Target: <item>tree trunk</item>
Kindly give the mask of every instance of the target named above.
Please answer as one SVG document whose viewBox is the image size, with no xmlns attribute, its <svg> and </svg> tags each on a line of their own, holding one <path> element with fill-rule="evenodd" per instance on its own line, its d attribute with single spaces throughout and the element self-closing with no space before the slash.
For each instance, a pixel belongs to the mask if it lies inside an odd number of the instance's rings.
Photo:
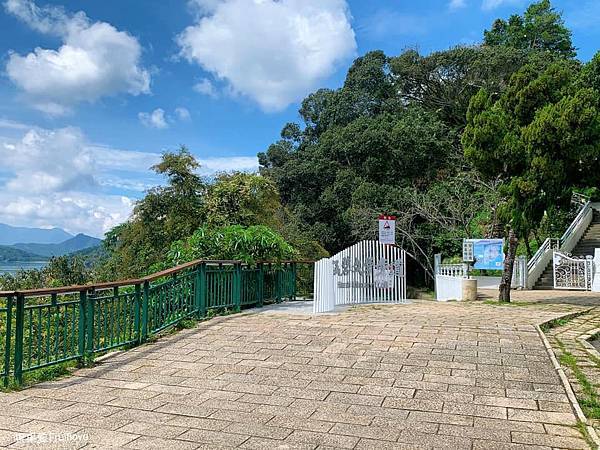
<svg viewBox="0 0 600 450">
<path fill-rule="evenodd" d="M 504 262 L 502 278 L 499 288 L 499 302 L 510 302 L 511 288 L 512 278 L 518 242 L 518 239 L 513 229 L 511 228 L 508 235 L 508 250 Z"/>
</svg>

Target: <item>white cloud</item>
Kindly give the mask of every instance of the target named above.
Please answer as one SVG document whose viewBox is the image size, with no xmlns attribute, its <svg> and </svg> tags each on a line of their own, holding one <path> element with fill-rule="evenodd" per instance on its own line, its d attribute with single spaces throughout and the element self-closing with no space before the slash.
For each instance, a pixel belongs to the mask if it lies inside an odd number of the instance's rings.
<svg viewBox="0 0 600 450">
<path fill-rule="evenodd" d="M 519 5 L 523 4 L 526 0 L 483 0 L 482 5 L 482 9 L 486 10 L 490 10 L 495 9 L 502 6 L 509 5 Z"/>
<path fill-rule="evenodd" d="M 188 3 L 191 8 L 199 15 L 211 13 L 215 11 L 222 0 L 190 0 Z"/>
<path fill-rule="evenodd" d="M 17 175 L 7 183 L 6 188 L 12 191 L 17 192 L 25 187 L 31 193 L 41 193 L 51 191 L 64 191 L 74 189 L 80 189 L 94 184 L 94 163 L 90 154 L 84 147 L 84 140 L 80 130 L 73 128 L 66 128 L 53 131 L 32 129 L 27 132 L 20 141 L 13 143 L 14 150 L 0 148 L 0 158 L 3 162 L 4 169 L 9 169 Z"/>
<path fill-rule="evenodd" d="M 151 128 L 164 129 L 169 126 L 165 117 L 165 112 L 162 108 L 158 108 L 151 112 L 152 113 L 140 112 L 138 115 L 139 120 L 146 126 Z"/>
<path fill-rule="evenodd" d="M 257 157 L 232 156 L 234 157 L 217 157 L 202 159 L 198 159 L 201 166 L 200 170 L 200 174 L 209 176 L 219 172 L 241 171 L 248 172 L 253 172 L 257 171 L 259 166 Z"/>
<path fill-rule="evenodd" d="M 79 129 L 71 127 L 52 130 L 33 127 L 24 131 L 22 125 L 9 120 L 2 120 L 0 126 L 7 125 L 10 132 L 15 124 L 21 133 L 18 138 L 0 136 L 0 222 L 20 226 L 50 227 L 59 226 L 73 233 L 82 232 L 100 237 L 111 228 L 127 219 L 131 213 L 135 199 L 141 197 L 143 192 L 151 187 L 163 183 L 164 179 L 151 171 L 150 167 L 160 161 L 161 154 L 111 148 L 102 145 L 90 143 Z M 225 157 L 199 158 L 201 175 L 210 176 L 217 172 L 238 170 L 252 172 L 258 169 L 257 157 L 232 156 Z"/>
<path fill-rule="evenodd" d="M 151 167 L 159 162 L 161 156 L 159 153 L 143 152 L 129 150 L 115 149 L 99 145 L 91 145 L 86 148 L 93 156 L 97 166 L 100 170 L 109 170 L 117 168 L 122 171 L 143 172 L 149 171 Z"/>
<path fill-rule="evenodd" d="M 452 10 L 460 9 L 466 7 L 466 0 L 450 0 L 449 7 Z"/>
<path fill-rule="evenodd" d="M 213 83 L 208 79 L 204 78 L 193 86 L 193 89 L 197 92 L 201 94 L 206 95 L 212 98 L 218 98 L 219 95 L 217 90 Z"/>
<path fill-rule="evenodd" d="M 354 55 L 357 47 L 346 0 L 222 0 L 218 1 L 194 0 L 201 10 L 195 24 L 186 28 L 177 38 L 183 56 L 219 78 L 228 82 L 230 88 L 234 93 L 247 96 L 256 101 L 265 111 L 278 111 L 299 100 L 335 71 L 338 65 Z"/>
<path fill-rule="evenodd" d="M 184 121 L 190 121 L 191 119 L 191 115 L 188 109 L 184 107 L 178 107 L 175 109 L 175 113 L 179 120 Z"/>
<path fill-rule="evenodd" d="M 32 126 L 23 123 L 11 120 L 5 119 L 0 119 L 0 128 L 4 128 L 16 130 L 21 130 L 30 129 L 31 127 Z"/>
<path fill-rule="evenodd" d="M 26 132 L 20 139 L 9 142 L 5 139 L 0 149 L 0 158 L 3 162 L 3 169 L 10 175 L 0 190 L 0 221 L 16 225 L 43 226 L 60 226 L 70 231 L 87 233 L 99 236 L 112 227 L 126 219 L 131 211 L 132 200 L 122 195 L 113 195 L 102 193 L 99 188 L 101 178 L 98 174 L 101 170 L 81 131 L 75 128 L 65 128 L 54 130 L 32 129 Z"/>
<path fill-rule="evenodd" d="M 91 22 L 83 12 L 69 15 L 62 8 L 51 6 L 40 8 L 30 0 L 9 0 L 4 3 L 6 11 L 20 19 L 33 29 L 42 33 L 55 35 L 61 38 L 62 44 L 57 50 L 37 48 L 26 56 L 13 52 L 9 54 L 6 72 L 11 81 L 22 90 L 36 108 L 52 115 L 60 115 L 69 112 L 74 105 L 85 101 L 92 102 L 102 97 L 123 93 L 137 95 L 150 92 L 150 74 L 141 64 L 142 49 L 137 39 L 126 32 L 117 30 L 114 26 L 104 22 Z"/>
<path fill-rule="evenodd" d="M 133 206 L 133 200 L 125 196 L 113 195 L 96 195 L 84 192 L 48 193 L 44 194 L 26 195 L 15 193 L 0 192 L 0 217 L 3 222 L 17 226 L 43 227 L 58 226 L 72 233 L 77 233 L 81 232 L 95 236 L 102 237 L 106 231 L 123 222 L 129 217 Z"/>
</svg>

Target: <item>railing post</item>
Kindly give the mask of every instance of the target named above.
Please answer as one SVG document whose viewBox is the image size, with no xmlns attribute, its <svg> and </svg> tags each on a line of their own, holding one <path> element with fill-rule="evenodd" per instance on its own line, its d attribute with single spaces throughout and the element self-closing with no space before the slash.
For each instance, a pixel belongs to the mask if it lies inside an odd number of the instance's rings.
<svg viewBox="0 0 600 450">
<path fill-rule="evenodd" d="M 87 296 L 86 315 L 87 315 L 86 320 L 86 359 L 92 356 L 94 351 L 94 327 L 95 305 L 95 290 L 91 290 L 89 295 Z M 90 361 L 86 361 L 87 364 Z"/>
<path fill-rule="evenodd" d="M 291 290 L 291 294 L 290 299 L 293 301 L 297 300 L 296 299 L 297 285 L 297 264 L 298 263 L 295 262 L 291 263 L 291 274 L 292 278 L 291 283 L 292 283 Z"/>
<path fill-rule="evenodd" d="M 149 286 L 149 282 L 144 280 L 143 287 L 142 314 L 141 329 L 141 337 L 142 337 L 141 341 L 144 342 L 146 341 L 148 334 L 148 320 Z"/>
<path fill-rule="evenodd" d="M 87 318 L 86 308 L 87 298 L 87 291 L 84 290 L 79 292 L 79 311 L 78 334 L 78 354 L 80 365 L 84 365 L 85 359 L 86 340 Z"/>
<path fill-rule="evenodd" d="M 279 270 L 277 270 L 277 266 L 275 266 L 275 285 L 277 290 L 277 294 L 275 296 L 276 302 L 280 304 L 283 299 L 283 293 L 284 295 L 283 288 L 283 268 L 279 266 Z"/>
<path fill-rule="evenodd" d="M 206 314 L 206 263 L 202 263 L 197 267 L 194 279 L 194 307 L 195 313 L 197 318 L 203 318 Z"/>
<path fill-rule="evenodd" d="M 241 272 L 242 270 L 241 263 L 237 262 L 234 265 L 234 273 L 233 294 L 233 298 L 234 308 L 236 312 L 241 312 L 241 276 L 242 276 Z"/>
<path fill-rule="evenodd" d="M 200 297 L 199 302 L 200 310 L 199 308 L 200 313 L 200 317 L 205 317 L 207 308 L 207 265 L 203 262 L 200 266 Z"/>
<path fill-rule="evenodd" d="M 195 317 L 198 318 L 200 317 L 200 298 L 201 296 L 200 291 L 201 285 L 201 281 L 200 266 L 196 266 L 194 273 L 194 280 L 193 284 L 194 288 L 193 290 L 194 294 L 193 301 L 193 308 Z"/>
<path fill-rule="evenodd" d="M 6 338 L 5 346 L 4 369 L 4 386 L 7 387 L 9 383 L 10 366 L 11 358 L 12 317 L 13 300 L 13 296 L 9 296 L 7 299 L 7 315 Z"/>
<path fill-rule="evenodd" d="M 23 350 L 24 328 L 24 318 L 25 298 L 23 294 L 17 294 L 16 314 L 15 347 L 14 374 L 17 384 L 21 385 L 23 381 Z"/>
<path fill-rule="evenodd" d="M 261 307 L 264 305 L 264 274 L 263 265 L 262 263 L 258 263 L 257 268 L 258 269 L 257 274 L 257 298 L 258 306 Z"/>
<path fill-rule="evenodd" d="M 135 308 L 134 327 L 136 335 L 136 342 L 139 343 L 141 342 L 141 310 L 142 306 L 141 295 L 141 286 L 138 282 L 135 285 Z"/>
</svg>

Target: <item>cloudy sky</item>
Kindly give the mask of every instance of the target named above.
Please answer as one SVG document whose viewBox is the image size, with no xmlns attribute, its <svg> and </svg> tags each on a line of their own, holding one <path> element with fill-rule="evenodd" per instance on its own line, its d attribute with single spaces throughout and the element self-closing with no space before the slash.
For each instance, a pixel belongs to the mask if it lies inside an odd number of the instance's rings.
<svg viewBox="0 0 600 450">
<path fill-rule="evenodd" d="M 493 19 L 522 11 L 528 1 L 514 0 L 129 0 L 62 1 L 0 0 L 0 222 L 22 226 L 59 226 L 71 232 L 83 232 L 98 236 L 127 218 L 134 202 L 149 187 L 162 182 L 148 170 L 164 151 L 186 144 L 202 163 L 202 174 L 209 175 L 221 170 L 256 170 L 256 155 L 276 139 L 284 122 L 298 120 L 297 109 L 302 98 L 318 87 L 338 87 L 354 57 L 372 49 L 381 49 L 392 56 L 411 46 L 426 54 L 459 43 L 476 44 Z M 582 60 L 590 60 L 600 40 L 600 0 L 554 0 L 555 7 L 563 11 Z"/>
</svg>

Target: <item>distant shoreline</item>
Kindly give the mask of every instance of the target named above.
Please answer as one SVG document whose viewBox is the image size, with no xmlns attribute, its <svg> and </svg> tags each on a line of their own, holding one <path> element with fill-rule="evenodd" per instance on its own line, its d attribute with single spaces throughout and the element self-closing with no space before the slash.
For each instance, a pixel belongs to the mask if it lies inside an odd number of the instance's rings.
<svg viewBox="0 0 600 450">
<path fill-rule="evenodd" d="M 20 271 L 32 270 L 36 269 L 37 270 L 44 268 L 48 264 L 49 260 L 39 260 L 35 261 L 0 261 L 0 275 L 5 274 L 14 274 Z"/>
</svg>

